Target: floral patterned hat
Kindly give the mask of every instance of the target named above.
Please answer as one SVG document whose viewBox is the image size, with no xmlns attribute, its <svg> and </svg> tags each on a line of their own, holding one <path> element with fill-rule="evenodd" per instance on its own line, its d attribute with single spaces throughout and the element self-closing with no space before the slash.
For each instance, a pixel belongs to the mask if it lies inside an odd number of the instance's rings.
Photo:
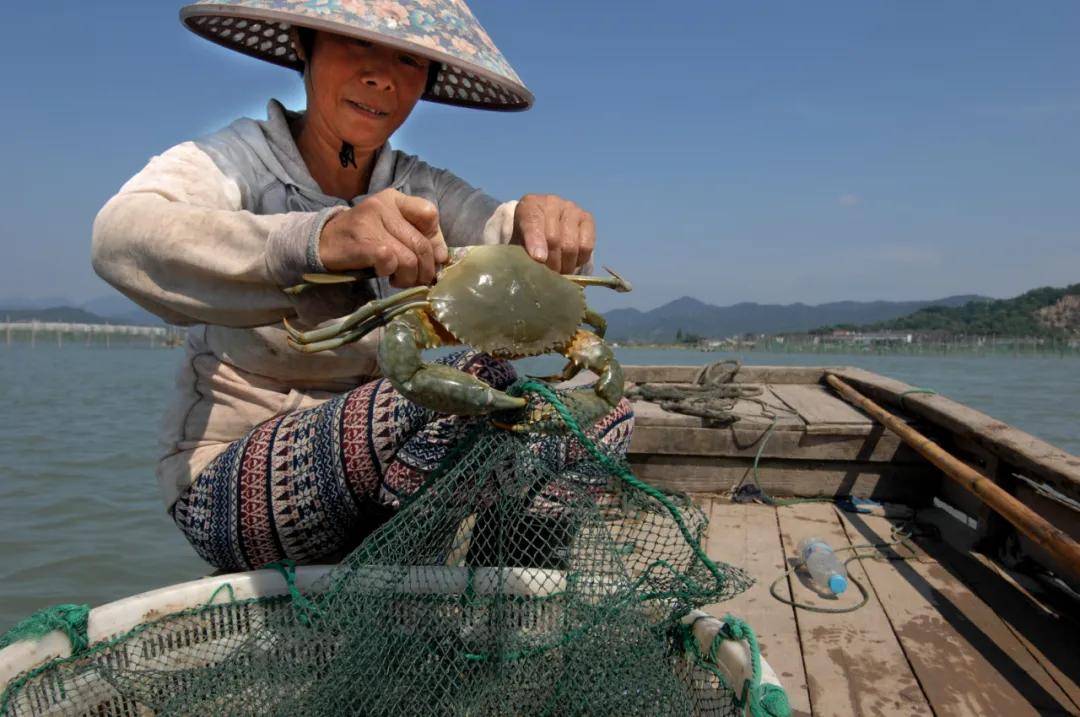
<svg viewBox="0 0 1080 717">
<path fill-rule="evenodd" d="M 302 70 L 304 64 L 297 56 L 292 43 L 291 27 L 304 27 L 367 40 L 401 49 L 441 64 L 437 77 L 422 97 L 430 101 L 493 110 L 525 110 L 533 104 L 533 97 L 462 0 L 200 0 L 181 9 L 180 18 L 190 30 L 218 44 L 285 67 Z"/>
</svg>

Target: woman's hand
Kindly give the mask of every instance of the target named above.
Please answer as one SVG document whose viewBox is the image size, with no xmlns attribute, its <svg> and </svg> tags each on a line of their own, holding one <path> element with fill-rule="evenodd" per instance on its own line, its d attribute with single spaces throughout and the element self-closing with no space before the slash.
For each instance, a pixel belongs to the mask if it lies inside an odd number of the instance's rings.
<svg viewBox="0 0 1080 717">
<path fill-rule="evenodd" d="M 513 238 L 510 243 L 523 245 L 531 256 L 554 270 L 564 274 L 571 274 L 590 260 L 595 244 L 595 224 L 591 214 L 570 201 L 554 195 L 542 195 L 531 194 L 523 196 L 515 209 Z"/>
<path fill-rule="evenodd" d="M 320 259 L 328 271 L 337 272 L 374 268 L 378 276 L 390 276 L 392 286 L 400 288 L 431 284 L 435 277 L 438 266 L 448 261 L 448 251 L 439 226 L 438 209 L 430 201 L 417 197 L 408 196 L 394 189 L 386 189 L 365 199 L 355 206 L 332 217 L 323 228 L 319 242 Z"/>
</svg>

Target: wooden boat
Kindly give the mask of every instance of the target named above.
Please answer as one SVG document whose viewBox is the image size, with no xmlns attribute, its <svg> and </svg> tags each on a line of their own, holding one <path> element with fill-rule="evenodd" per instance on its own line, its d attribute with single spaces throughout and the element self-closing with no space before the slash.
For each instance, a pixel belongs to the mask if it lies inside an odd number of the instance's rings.
<svg viewBox="0 0 1080 717">
<path fill-rule="evenodd" d="M 1080 637 L 1076 593 L 1080 576 L 1042 541 L 1032 540 L 912 449 L 902 437 L 835 395 L 826 384 L 835 375 L 892 412 L 1061 531 L 1080 538 L 1080 459 L 954 401 L 860 369 L 746 366 L 733 373 L 730 382 L 757 394 L 733 403 L 734 421 L 720 424 L 641 401 L 635 403 L 637 422 L 629 457 L 636 475 L 659 487 L 690 493 L 711 519 L 705 547 L 712 558 L 745 568 L 758 580 L 748 591 L 704 611 L 721 620 L 729 613 L 744 619 L 756 630 L 771 680 L 776 676 L 797 715 L 997 715 L 1080 714 Z M 93 641 L 185 607 L 209 604 L 227 582 L 238 597 L 285 593 L 283 578 L 271 570 L 244 575 L 210 578 L 113 603 L 91 613 L 88 632 Z M 865 604 L 848 612 L 828 613 L 820 610 L 853 608 L 860 601 L 858 589 L 830 599 L 815 592 L 794 565 L 797 542 L 814 535 L 839 550 L 857 549 L 864 558 L 848 566 L 850 578 L 865 588 Z M 37 643 L 18 643 L 0 653 L 0 686 L 28 667 L 70 652 L 68 636 L 55 631 Z M 676 386 L 695 383 L 700 367 L 624 366 L 629 382 Z M 871 513 L 846 512 L 833 503 L 844 496 L 874 500 Z M 302 589 L 308 589 L 320 568 L 302 568 L 295 576 Z M 54 690 L 44 697 L 33 695 L 50 715 L 63 692 Z M 748 664 L 741 650 L 730 657 L 732 676 Z M 770 500 L 767 504 L 732 500 L 747 495 Z M 169 640 L 168 649 L 186 649 L 188 642 Z M 231 602 L 218 607 L 225 613 L 245 607 Z M 695 630 L 711 624 L 694 620 Z"/>
<path fill-rule="evenodd" d="M 760 396 L 735 403 L 736 421 L 724 426 L 642 401 L 635 403 L 637 422 L 629 458 L 637 475 L 657 486 L 691 493 L 712 518 L 707 547 L 711 557 L 747 568 L 758 581 L 750 590 L 707 611 L 720 617 L 728 612 L 744 617 L 758 632 L 763 651 L 788 693 L 795 715 L 997 715 L 1080 714 L 1080 632 L 1075 589 L 1080 579 L 1053 554 L 1024 535 L 877 422 L 836 395 L 826 384 L 826 373 L 833 373 L 962 460 L 1061 531 L 1080 539 L 1080 460 L 1034 437 L 951 400 L 860 369 L 744 366 L 732 377 L 735 384 L 761 387 Z M 902 545 L 860 552 L 878 556 L 849 564 L 850 575 L 867 587 L 867 604 L 851 613 L 828 614 L 787 604 L 769 595 L 770 584 L 792 564 L 797 542 L 814 534 L 837 548 L 894 542 L 903 525 L 916 527 L 912 553 Z M 828 600 L 818 595 L 797 571 L 778 582 L 777 593 L 787 600 L 828 608 L 855 604 L 856 590 Z M 701 367 L 625 366 L 629 382 L 692 385 Z M 777 499 L 826 499 L 787 505 L 739 504 L 731 492 L 756 478 L 765 494 Z M 872 499 L 883 504 L 871 515 L 840 510 L 827 500 L 845 496 Z M 915 518 L 888 518 L 912 510 Z"/>
</svg>

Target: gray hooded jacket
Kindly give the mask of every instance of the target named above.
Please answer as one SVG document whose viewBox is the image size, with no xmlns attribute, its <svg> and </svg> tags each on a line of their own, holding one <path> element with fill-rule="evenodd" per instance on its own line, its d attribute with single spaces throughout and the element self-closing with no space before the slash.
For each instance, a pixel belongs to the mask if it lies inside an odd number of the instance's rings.
<svg viewBox="0 0 1080 717">
<path fill-rule="evenodd" d="M 347 201 L 322 193 L 301 158 L 289 128 L 290 114 L 277 101 L 270 101 L 267 121 L 241 119 L 211 136 L 178 145 L 155 157 L 106 204 L 94 222 L 92 260 L 99 275 L 133 300 L 172 324 L 189 326 L 185 359 L 178 374 L 175 400 L 166 415 L 162 431 L 164 454 L 156 472 L 168 507 L 212 459 L 256 425 L 280 413 L 310 407 L 377 376 L 376 350 L 381 331 L 338 350 L 305 355 L 288 348 L 280 320 L 295 316 L 310 325 L 345 312 L 390 290 L 384 279 L 351 288 L 321 290 L 316 296 L 289 297 L 280 288 L 299 282 L 301 273 L 323 270 L 317 252 L 319 232 L 330 217 L 364 199 L 366 194 Z M 515 202 L 501 203 L 452 174 L 385 145 L 377 155 L 368 193 L 390 188 L 430 200 L 438 207 L 443 234 L 449 246 L 510 241 Z"/>
</svg>

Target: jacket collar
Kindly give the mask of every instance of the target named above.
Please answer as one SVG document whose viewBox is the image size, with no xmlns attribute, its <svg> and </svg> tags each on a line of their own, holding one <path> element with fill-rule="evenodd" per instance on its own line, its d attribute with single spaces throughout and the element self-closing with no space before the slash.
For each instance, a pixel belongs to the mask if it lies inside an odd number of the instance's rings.
<svg viewBox="0 0 1080 717">
<path fill-rule="evenodd" d="M 259 123 L 265 137 L 271 156 L 262 158 L 271 172 L 282 182 L 293 186 L 310 199 L 324 206 L 346 204 L 344 200 L 323 193 L 304 162 L 291 132 L 290 122 L 302 117 L 303 113 L 291 111 L 276 99 L 270 99 L 267 108 L 267 120 Z M 375 161 L 367 193 L 354 197 L 348 204 L 356 204 L 370 194 L 389 188 L 400 189 L 414 165 L 415 158 L 393 150 L 388 141 L 376 152 Z"/>
</svg>

